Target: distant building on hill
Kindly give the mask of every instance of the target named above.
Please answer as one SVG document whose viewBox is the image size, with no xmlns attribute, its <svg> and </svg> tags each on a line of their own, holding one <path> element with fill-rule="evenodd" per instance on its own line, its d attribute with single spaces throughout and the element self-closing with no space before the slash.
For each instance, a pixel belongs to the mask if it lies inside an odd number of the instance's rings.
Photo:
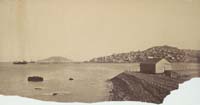
<svg viewBox="0 0 200 105">
<path fill-rule="evenodd" d="M 171 63 L 165 59 L 157 58 L 151 58 L 153 59 L 149 59 L 144 61 L 140 63 L 140 72 L 144 73 L 148 73 L 152 74 L 157 73 L 164 73 L 165 70 L 171 70 Z"/>
</svg>

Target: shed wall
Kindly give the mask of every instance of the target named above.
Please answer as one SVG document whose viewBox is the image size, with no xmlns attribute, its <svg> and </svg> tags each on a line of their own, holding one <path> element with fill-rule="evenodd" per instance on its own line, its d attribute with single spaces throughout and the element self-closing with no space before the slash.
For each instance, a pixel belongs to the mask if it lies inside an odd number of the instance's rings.
<svg viewBox="0 0 200 105">
<path fill-rule="evenodd" d="M 141 63 L 140 66 L 140 72 L 144 73 L 148 73 L 152 74 L 155 73 L 155 68 L 156 70 L 155 64 L 145 64 Z"/>
<path fill-rule="evenodd" d="M 159 61 L 156 65 L 156 69 L 155 73 L 164 73 L 165 70 L 171 70 L 171 64 L 167 61 L 163 59 L 164 60 Z"/>
</svg>

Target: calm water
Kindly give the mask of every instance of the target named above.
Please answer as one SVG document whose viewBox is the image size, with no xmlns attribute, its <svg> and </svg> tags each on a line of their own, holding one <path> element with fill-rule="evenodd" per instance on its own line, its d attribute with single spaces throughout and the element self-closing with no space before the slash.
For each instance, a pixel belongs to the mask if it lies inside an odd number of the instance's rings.
<svg viewBox="0 0 200 105">
<path fill-rule="evenodd" d="M 10 63 L 0 63 L 0 94 L 9 95 L 17 95 L 34 98 L 42 100 L 57 101 L 63 102 L 64 101 L 68 101 L 70 102 L 74 101 L 89 102 L 104 101 L 108 100 L 108 87 L 106 81 L 107 80 L 126 70 L 132 69 L 134 65 L 132 64 L 88 64 L 84 63 L 78 64 L 36 64 L 18 65 L 14 65 Z M 36 83 L 26 81 L 28 76 L 40 76 L 44 77 L 44 82 Z M 59 93 L 55 96 L 52 96 L 53 93 Z M 70 77 L 75 79 L 72 81 L 69 80 Z M 42 88 L 41 90 L 37 90 L 34 88 Z"/>
</svg>

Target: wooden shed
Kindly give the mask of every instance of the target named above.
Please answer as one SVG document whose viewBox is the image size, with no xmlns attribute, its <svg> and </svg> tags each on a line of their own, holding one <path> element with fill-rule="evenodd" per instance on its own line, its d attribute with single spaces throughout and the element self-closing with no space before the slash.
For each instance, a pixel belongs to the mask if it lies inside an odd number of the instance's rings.
<svg viewBox="0 0 200 105">
<path fill-rule="evenodd" d="M 165 70 L 171 70 L 171 66 L 170 62 L 165 59 L 155 58 L 151 58 L 153 59 L 149 59 L 145 61 L 140 63 L 140 72 L 144 73 L 148 73 L 152 74 L 157 73 L 164 73 Z"/>
</svg>

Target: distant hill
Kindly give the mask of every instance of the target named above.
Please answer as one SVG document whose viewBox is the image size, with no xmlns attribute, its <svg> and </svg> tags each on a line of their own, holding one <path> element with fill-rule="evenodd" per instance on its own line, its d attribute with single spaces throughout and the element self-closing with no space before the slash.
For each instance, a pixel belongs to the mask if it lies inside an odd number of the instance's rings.
<svg viewBox="0 0 200 105">
<path fill-rule="evenodd" d="M 100 63 L 135 63 L 145 61 L 146 59 L 153 58 L 164 58 L 171 62 L 187 62 L 200 63 L 200 50 L 193 50 L 185 49 L 181 49 L 174 47 L 168 46 L 164 45 L 166 46 L 158 46 L 147 49 L 143 51 L 133 51 L 126 53 L 112 54 L 114 55 L 100 57 L 91 59 L 89 62 Z"/>
<path fill-rule="evenodd" d="M 39 63 L 66 63 L 73 62 L 73 61 L 64 57 L 58 56 L 52 56 L 54 57 L 51 57 L 41 60 L 36 61 Z"/>
</svg>

